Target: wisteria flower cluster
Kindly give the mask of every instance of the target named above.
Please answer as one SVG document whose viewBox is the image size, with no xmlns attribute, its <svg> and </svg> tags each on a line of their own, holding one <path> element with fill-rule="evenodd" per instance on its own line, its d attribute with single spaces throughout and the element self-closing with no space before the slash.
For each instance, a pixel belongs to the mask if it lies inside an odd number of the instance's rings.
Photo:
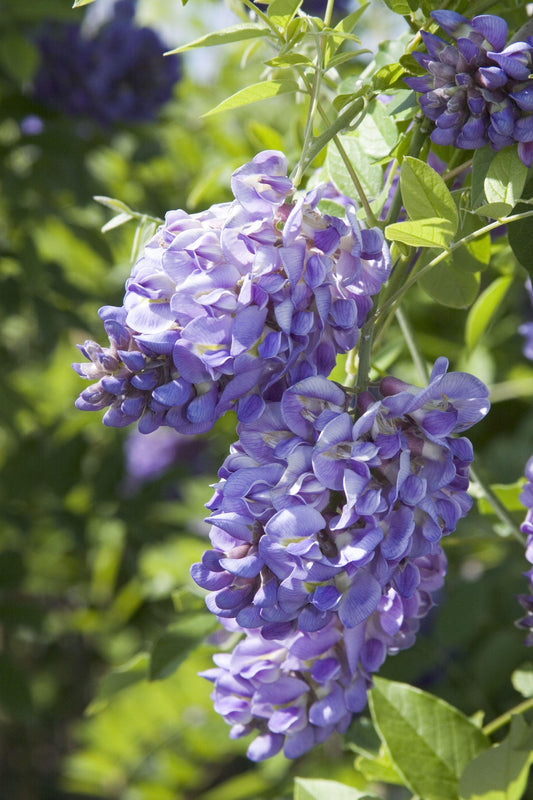
<svg viewBox="0 0 533 800">
<path fill-rule="evenodd" d="M 223 413 L 234 408 L 241 422 L 259 418 L 267 402 L 280 401 L 283 391 L 298 381 L 314 375 L 329 375 L 339 354 L 353 349 L 372 301 L 390 272 L 390 256 L 381 231 L 359 227 L 353 206 L 347 207 L 345 219 L 321 214 L 317 208 L 324 186 L 296 198 L 283 153 L 267 150 L 233 173 L 231 185 L 235 200 L 192 215 L 180 210 L 167 212 L 165 222 L 146 247 L 128 279 L 123 307 L 104 307 L 99 311 L 111 343 L 106 349 L 89 340 L 80 349 L 90 363 L 73 365 L 81 376 L 96 382 L 82 393 L 76 404 L 82 410 L 106 409 L 104 424 L 121 427 L 136 421 L 145 434 L 165 424 L 183 433 L 207 432 Z"/>
<path fill-rule="evenodd" d="M 468 468 L 473 456 L 469 439 L 456 437 L 488 413 L 488 391 L 482 382 L 467 373 L 447 373 L 447 359 L 436 361 L 428 387 L 420 389 L 388 376 L 376 387 L 355 397 L 321 375 L 308 378 L 285 390 L 280 402 L 269 404 L 259 420 L 238 425 L 239 437 L 219 473 L 221 479 L 209 504 L 212 547 L 192 569 L 193 579 L 208 591 L 207 608 L 245 636 L 232 655 L 217 658 L 217 668 L 205 675 L 215 682 L 215 706 L 231 725 L 236 737 L 257 729 L 259 736 L 250 746 L 249 758 L 265 758 L 282 748 L 287 757 L 299 755 L 337 730 L 345 729 L 353 714 L 363 710 L 371 677 L 388 655 L 411 645 L 420 621 L 432 605 L 432 594 L 442 585 L 446 564 L 440 541 L 471 508 L 468 486 Z"/>
<path fill-rule="evenodd" d="M 134 21 L 134 4 L 129 0 L 119 0 L 113 7 L 114 17 L 93 35 L 87 35 L 80 24 L 48 26 L 37 39 L 40 62 L 34 81 L 34 98 L 47 107 L 74 117 L 88 118 L 105 127 L 118 123 L 153 121 L 160 107 L 171 98 L 174 86 L 182 74 L 178 56 L 164 56 L 166 46 L 155 31 L 147 27 L 138 27 Z"/>
<path fill-rule="evenodd" d="M 531 79 L 533 59 L 533 38 L 529 37 L 524 41 L 517 41 L 505 46 L 507 38 L 507 23 L 500 17 L 486 14 L 477 16 L 470 20 L 451 10 L 438 10 L 430 14 L 444 31 L 455 40 L 455 46 L 429 32 L 420 31 L 428 53 L 412 52 L 418 63 L 428 71 L 428 75 L 404 79 L 411 89 L 421 93 L 420 106 L 425 115 L 436 124 L 430 138 L 437 144 L 453 146 L 464 149 L 477 149 L 489 143 L 495 151 L 518 142 L 518 153 L 525 165 L 530 166 L 533 161 L 533 86 Z"/>
<path fill-rule="evenodd" d="M 525 553 L 527 561 L 533 565 L 533 456 L 527 462 L 525 470 L 526 483 L 522 489 L 520 500 L 527 509 L 527 513 L 524 521 L 521 526 L 521 530 L 526 536 L 526 548 Z M 518 600 L 526 612 L 525 616 L 517 622 L 518 627 L 525 629 L 527 632 L 525 643 L 528 646 L 533 646 L 533 566 L 524 574 L 529 580 L 529 594 L 518 595 Z"/>
</svg>

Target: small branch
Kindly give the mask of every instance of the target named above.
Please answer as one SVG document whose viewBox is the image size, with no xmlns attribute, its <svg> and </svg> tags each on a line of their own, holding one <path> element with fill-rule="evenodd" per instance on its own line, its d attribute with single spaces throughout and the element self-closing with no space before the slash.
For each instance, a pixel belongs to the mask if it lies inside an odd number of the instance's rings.
<svg viewBox="0 0 533 800">
<path fill-rule="evenodd" d="M 479 477 L 473 466 L 471 464 L 469 468 L 470 475 L 480 489 L 482 494 L 488 503 L 490 504 L 496 515 L 505 526 L 509 528 L 513 536 L 522 546 L 526 546 L 526 538 L 510 514 L 492 490 L 489 484 Z"/>
<path fill-rule="evenodd" d="M 533 708 L 533 698 L 528 698 L 483 727 L 483 733 L 489 736 L 497 730 L 505 725 L 510 723 L 512 716 L 522 714 Z"/>
<path fill-rule="evenodd" d="M 413 361 L 415 365 L 423 383 L 427 384 L 429 380 L 429 372 L 426 361 L 424 358 L 415 335 L 414 330 L 409 319 L 401 308 L 398 308 L 395 313 Z"/>
</svg>

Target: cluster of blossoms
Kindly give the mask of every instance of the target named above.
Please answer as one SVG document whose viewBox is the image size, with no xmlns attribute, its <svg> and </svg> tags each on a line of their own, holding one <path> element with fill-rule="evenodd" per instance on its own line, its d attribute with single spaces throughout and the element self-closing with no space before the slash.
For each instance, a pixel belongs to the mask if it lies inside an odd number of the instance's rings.
<svg viewBox="0 0 533 800">
<path fill-rule="evenodd" d="M 298 757 L 335 731 L 344 732 L 352 717 L 364 708 L 372 676 L 389 655 L 410 646 L 444 579 L 447 564 L 440 542 L 469 511 L 468 474 L 473 455 L 469 440 L 459 435 L 488 413 L 488 388 L 467 373 L 449 373 L 446 358 L 437 359 L 427 387 L 421 389 L 390 376 L 360 393 L 347 390 L 328 379 L 339 355 L 353 349 L 376 294 L 389 275 L 390 257 L 380 230 L 359 227 L 353 206 L 345 202 L 345 219 L 321 214 L 317 204 L 329 189 L 323 185 L 297 197 L 282 152 L 264 151 L 233 174 L 231 186 L 235 200 L 193 215 L 172 210 L 137 262 L 127 283 L 123 306 L 100 309 L 111 344 L 107 349 L 88 341 L 80 349 L 90 363 L 74 365 L 79 374 L 95 381 L 76 401 L 80 409 L 106 409 L 104 423 L 120 426 L 137 421 L 141 434 L 167 425 L 182 434 L 206 432 L 228 409 L 236 410 L 238 439 L 223 464 L 209 505 L 211 547 L 190 571 L 196 583 L 207 591 L 206 604 L 230 635 L 242 635 L 232 652 L 215 656 L 216 667 L 203 674 L 214 683 L 214 706 L 232 727 L 233 738 L 257 732 L 248 752 L 250 759 L 263 760 L 282 749 L 287 757 Z"/>
<path fill-rule="evenodd" d="M 227 411 L 234 408 L 241 422 L 259 418 L 267 402 L 279 401 L 284 390 L 300 380 L 315 375 L 329 375 L 339 354 L 352 350 L 375 295 L 390 273 L 390 254 L 379 229 L 360 229 L 353 206 L 347 207 L 345 220 L 322 214 L 316 208 L 325 187 L 319 187 L 295 200 L 284 154 L 266 150 L 233 173 L 231 185 L 235 200 L 190 215 L 181 210 L 171 211 L 132 269 L 122 307 L 105 307 L 99 310 L 111 343 L 106 349 L 89 340 L 80 349 L 90 363 L 73 365 L 82 377 L 96 382 L 81 394 L 76 407 L 85 410 L 106 409 L 104 424 L 121 427 L 136 421 L 144 434 L 165 425 L 187 434 L 205 432 Z"/>
<path fill-rule="evenodd" d="M 453 11 L 439 9 L 431 14 L 440 27 L 456 41 L 455 46 L 428 32 L 420 31 L 428 53 L 412 53 L 429 75 L 404 79 L 411 89 L 421 93 L 420 102 L 423 113 L 436 124 L 430 138 L 437 144 L 453 146 L 464 149 L 477 149 L 489 143 L 495 151 L 518 142 L 519 157 L 529 167 L 533 161 L 533 83 L 531 79 L 533 59 L 533 37 L 511 43 L 506 48 L 507 24 L 502 18 L 492 15 L 479 15 L 470 20 Z"/>
<path fill-rule="evenodd" d="M 210 505 L 211 549 L 192 568 L 193 579 L 209 592 L 206 601 L 210 611 L 245 636 L 232 655 L 217 657 L 217 668 L 205 674 L 215 683 L 214 704 L 232 726 L 232 735 L 240 736 L 257 729 L 259 736 L 249 748 L 250 759 L 266 758 L 281 749 L 292 758 L 327 738 L 332 731 L 345 729 L 353 714 L 363 709 L 371 677 L 388 655 L 411 645 L 420 621 L 432 605 L 432 594 L 442 585 L 446 564 L 440 542 L 469 510 L 472 502 L 467 494 L 469 465 L 474 455 L 468 438 L 454 438 L 488 413 L 488 391 L 482 382 L 467 373 L 447 373 L 447 359 L 437 360 L 428 386 L 422 390 L 389 376 L 371 390 L 354 397 L 321 375 L 306 379 L 287 389 L 279 403 L 271 403 L 257 422 L 238 425 L 239 438 L 222 467 Z"/>
<path fill-rule="evenodd" d="M 527 536 L 526 547 L 526 558 L 529 563 L 533 565 L 533 456 L 526 463 L 525 474 L 527 481 L 522 490 L 520 498 L 521 502 L 528 510 L 524 521 L 521 526 L 521 531 Z M 518 598 L 520 603 L 527 613 L 516 625 L 528 631 L 525 644 L 533 647 L 533 566 L 525 574 L 529 581 L 529 594 L 520 595 Z"/>
<path fill-rule="evenodd" d="M 154 30 L 134 24 L 134 4 L 129 0 L 118 0 L 114 7 L 114 17 L 91 36 L 86 35 L 79 23 L 45 28 L 37 40 L 40 62 L 34 81 L 33 91 L 35 99 L 47 107 L 74 117 L 88 118 L 105 127 L 121 122 L 125 123 L 149 121 L 153 119 L 160 107 L 172 97 L 173 88 L 181 73 L 179 58 L 175 56 L 164 57 L 166 46 Z"/>
</svg>

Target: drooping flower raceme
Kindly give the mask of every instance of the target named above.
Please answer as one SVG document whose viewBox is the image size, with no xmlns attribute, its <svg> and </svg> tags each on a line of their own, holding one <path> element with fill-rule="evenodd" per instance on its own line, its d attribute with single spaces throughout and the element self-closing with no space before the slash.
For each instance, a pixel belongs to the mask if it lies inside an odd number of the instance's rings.
<svg viewBox="0 0 533 800">
<path fill-rule="evenodd" d="M 446 373 L 447 359 L 438 359 L 427 388 L 417 389 L 393 378 L 385 378 L 376 393 L 362 393 L 357 400 L 358 417 L 354 423 L 345 391 L 320 375 L 300 382 L 286 391 L 280 403 L 271 404 L 258 422 L 238 426 L 239 440 L 224 463 L 209 507 L 212 549 L 191 569 L 194 580 L 208 591 L 207 607 L 220 618 L 235 618 L 240 627 L 258 629 L 265 638 L 277 638 L 293 630 L 317 631 L 336 616 L 347 629 L 359 625 L 377 609 L 386 591 L 402 597 L 411 597 L 421 577 L 412 560 L 436 553 L 441 537 L 450 533 L 472 505 L 467 491 L 472 448 L 467 438 L 453 438 L 483 417 L 489 408 L 487 389 L 479 380 L 465 373 Z"/>
<path fill-rule="evenodd" d="M 167 212 L 165 221 L 132 269 L 122 307 L 105 307 L 99 310 L 111 343 L 106 349 L 90 341 L 79 349 L 91 363 L 74 365 L 80 375 L 97 382 L 83 392 L 77 402 L 78 409 L 91 410 L 107 408 L 103 423 L 119 427 L 138 420 L 142 433 L 166 424 L 183 433 L 205 432 L 228 410 L 234 408 L 240 421 L 256 419 L 264 409 L 265 400 L 278 401 L 284 389 L 305 377 L 330 374 L 338 354 L 352 350 L 372 301 L 390 272 L 390 255 L 379 229 L 360 229 L 353 206 L 347 209 L 345 220 L 318 212 L 321 186 L 293 201 L 294 186 L 286 175 L 287 161 L 280 151 L 264 151 L 233 174 L 231 185 L 235 200 L 192 215 L 180 210 Z"/>
<path fill-rule="evenodd" d="M 214 657 L 217 666 L 200 674 L 214 683 L 213 698 L 215 709 L 231 727 L 230 738 L 238 738 L 253 733 L 257 734 L 246 752 L 250 760 L 259 761 L 271 757 L 282 749 L 287 758 L 296 758 L 327 739 L 335 731 L 344 732 L 354 716 L 365 708 L 372 675 L 388 654 L 394 654 L 412 644 L 422 618 L 433 604 L 433 596 L 443 584 L 447 561 L 441 548 L 437 547 L 434 554 L 418 557 L 411 562 L 421 575 L 418 586 L 409 597 L 402 597 L 391 591 L 384 593 L 378 607 L 366 620 L 351 628 L 345 628 L 335 614 L 320 631 L 294 631 L 279 638 L 265 639 L 258 630 L 243 630 L 232 620 L 223 620 L 224 627 L 245 634 L 231 653 L 221 653 Z"/>
<path fill-rule="evenodd" d="M 526 550 L 525 554 L 528 562 L 533 565 L 533 456 L 526 463 L 525 474 L 527 481 L 522 490 L 520 498 L 521 502 L 527 509 L 527 513 L 524 521 L 521 526 L 521 530 L 526 536 Z M 533 566 L 525 573 L 529 583 L 529 594 L 519 595 L 518 600 L 526 612 L 525 616 L 517 622 L 517 626 L 528 631 L 525 642 L 526 646 L 533 646 Z"/>
<path fill-rule="evenodd" d="M 430 138 L 437 144 L 454 146 L 465 149 L 476 149 L 490 143 L 495 151 L 518 142 L 518 152 L 523 162 L 529 167 L 533 160 L 533 92 L 530 78 L 533 60 L 533 40 L 530 36 L 525 42 L 514 42 L 505 47 L 507 36 L 507 23 L 502 18 L 492 15 L 479 15 L 470 20 L 453 11 L 439 10 L 430 14 L 444 31 L 456 41 L 455 46 L 428 32 L 420 32 L 428 53 L 413 52 L 413 56 L 429 73 L 425 76 L 404 79 L 410 87 L 421 94 L 420 103 L 423 113 L 436 124 Z"/>
<path fill-rule="evenodd" d="M 465 373 L 447 373 L 447 359 L 438 359 L 427 387 L 421 390 L 389 376 L 377 387 L 355 398 L 322 376 L 305 379 L 284 392 L 280 403 L 269 404 L 258 422 L 238 425 L 239 438 L 222 467 L 211 503 L 211 549 L 191 571 L 196 582 L 208 591 L 207 606 L 225 624 L 246 634 L 232 656 L 220 656 L 216 668 L 205 675 L 215 682 L 215 707 L 234 726 L 232 735 L 239 736 L 257 728 L 260 734 L 249 749 L 250 758 L 265 758 L 281 748 L 292 758 L 348 724 L 350 716 L 364 707 L 371 676 L 389 654 L 412 645 L 419 622 L 432 605 L 432 593 L 441 586 L 446 568 L 440 539 L 453 531 L 472 504 L 467 492 L 472 449 L 466 437 L 455 438 L 488 413 L 488 390 L 479 380 Z M 243 652 L 261 655 L 265 673 L 240 658 Z M 294 659 L 293 645 L 298 642 L 299 658 Z M 275 681 L 279 694 L 269 684 Z"/>
<path fill-rule="evenodd" d="M 34 81 L 34 98 L 47 107 L 71 116 L 88 118 L 105 127 L 118 123 L 152 121 L 161 106 L 171 98 L 174 86 L 181 74 L 180 63 L 178 56 L 163 56 L 167 47 L 152 28 L 136 26 L 134 20 L 134 4 L 129 0 L 120 0 L 114 4 L 114 17 L 92 35 L 87 35 L 79 24 L 49 26 L 42 31 L 37 40 L 40 62 Z"/>
</svg>

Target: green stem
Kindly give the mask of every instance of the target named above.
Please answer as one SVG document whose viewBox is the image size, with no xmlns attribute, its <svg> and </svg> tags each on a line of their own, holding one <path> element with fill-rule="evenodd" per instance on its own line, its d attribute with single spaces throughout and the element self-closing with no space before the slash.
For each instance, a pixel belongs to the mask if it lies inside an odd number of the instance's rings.
<svg viewBox="0 0 533 800">
<path fill-rule="evenodd" d="M 331 23 L 332 16 L 334 4 L 334 0 L 328 0 L 324 16 L 324 23 L 325 27 L 329 27 Z"/>
<path fill-rule="evenodd" d="M 478 486 L 486 500 L 491 506 L 496 515 L 510 530 L 514 538 L 521 543 L 524 547 L 526 543 L 526 538 L 522 533 L 510 514 L 492 490 L 489 484 L 482 479 L 471 464 L 469 470 L 471 477 Z"/>
<path fill-rule="evenodd" d="M 360 392 L 365 390 L 368 385 L 368 379 L 370 368 L 370 360 L 372 347 L 372 343 L 374 323 L 374 317 L 370 316 L 363 326 L 360 336 L 358 354 L 358 363 L 356 389 Z"/>
<path fill-rule="evenodd" d="M 309 146 L 307 156 L 302 167 L 302 174 L 306 170 L 320 152 L 342 129 L 346 128 L 363 109 L 366 101 L 362 98 L 356 98 L 348 107 L 327 130 L 313 141 Z"/>
<path fill-rule="evenodd" d="M 298 186 L 305 171 L 304 160 L 307 153 L 312 135 L 313 120 L 317 109 L 318 97 L 320 87 L 322 72 L 322 48 L 318 47 L 318 56 L 319 62 L 316 67 L 313 77 L 313 82 L 311 86 L 305 75 L 303 75 L 310 98 L 305 128 L 301 154 L 298 164 L 293 174 L 292 181 L 295 187 Z"/>
<path fill-rule="evenodd" d="M 411 356 L 423 383 L 427 384 L 430 376 L 426 361 L 421 351 L 410 320 L 402 309 L 398 308 L 395 313 L 398 322 L 405 340 L 409 349 Z"/>
<path fill-rule="evenodd" d="M 497 730 L 507 724 L 510 723 L 512 716 L 522 714 L 533 708 L 533 698 L 528 698 L 483 727 L 483 733 L 489 736 Z"/>
</svg>

